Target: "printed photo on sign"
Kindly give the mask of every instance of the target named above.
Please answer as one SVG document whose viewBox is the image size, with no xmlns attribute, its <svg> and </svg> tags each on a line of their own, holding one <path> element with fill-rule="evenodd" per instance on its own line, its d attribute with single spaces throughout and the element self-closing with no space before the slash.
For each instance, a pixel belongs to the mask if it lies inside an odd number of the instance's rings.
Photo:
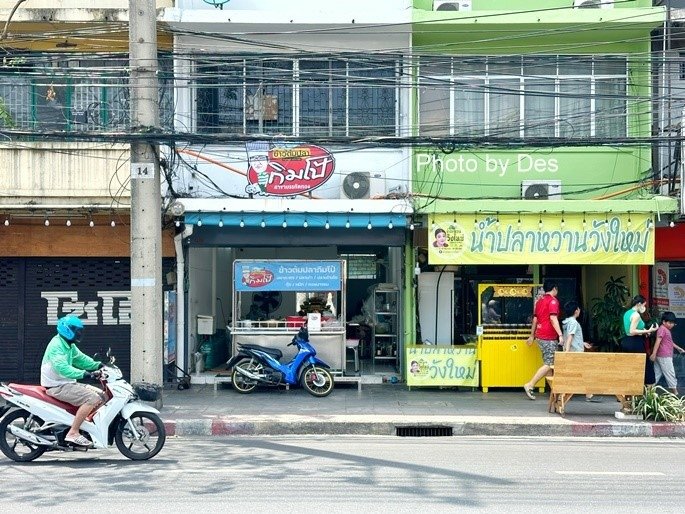
<svg viewBox="0 0 685 514">
<path fill-rule="evenodd" d="M 252 195 L 289 197 L 315 190 L 331 178 L 335 170 L 335 159 L 329 151 L 316 145 L 298 144 L 283 144 L 279 145 L 263 141 L 245 143 L 248 162 L 247 178 L 248 184 L 245 188 L 245 192 Z"/>
</svg>

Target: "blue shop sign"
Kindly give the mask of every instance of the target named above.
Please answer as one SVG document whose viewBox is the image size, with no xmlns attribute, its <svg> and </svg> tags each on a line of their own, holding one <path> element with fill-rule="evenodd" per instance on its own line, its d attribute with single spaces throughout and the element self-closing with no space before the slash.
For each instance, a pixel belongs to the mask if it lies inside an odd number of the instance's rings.
<svg viewBox="0 0 685 514">
<path fill-rule="evenodd" d="M 341 261 L 280 261 L 236 260 L 234 264 L 234 284 L 235 290 L 240 292 L 257 291 L 291 291 L 302 292 L 325 291 L 342 291 L 342 268 Z"/>
</svg>

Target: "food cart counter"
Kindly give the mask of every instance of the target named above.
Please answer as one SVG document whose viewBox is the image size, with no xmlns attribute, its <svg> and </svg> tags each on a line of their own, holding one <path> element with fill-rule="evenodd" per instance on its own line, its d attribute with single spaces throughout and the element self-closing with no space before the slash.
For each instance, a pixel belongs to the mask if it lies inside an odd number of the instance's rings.
<svg viewBox="0 0 685 514">
<path fill-rule="evenodd" d="M 541 287 L 531 284 L 493 284 L 485 283 L 478 286 L 479 307 L 478 312 L 478 352 L 481 368 L 481 386 L 484 393 L 491 387 L 522 387 L 533 375 L 542 364 L 542 357 L 537 345 L 527 346 L 527 340 L 531 332 L 534 303 Z M 544 377 L 535 386 L 544 392 Z"/>
<path fill-rule="evenodd" d="M 283 361 L 288 362 L 297 352 L 297 347 L 288 345 L 309 316 L 314 314 L 313 320 L 320 319 L 320 323 L 308 323 L 310 341 L 316 350 L 319 358 L 329 365 L 333 373 L 341 373 L 345 370 L 346 332 L 342 320 L 345 310 L 345 261 L 255 260 L 235 260 L 234 265 L 233 296 L 233 321 L 231 325 L 232 353 L 236 353 L 239 344 L 252 344 L 280 349 L 283 353 Z M 245 319 L 243 312 L 244 297 L 252 296 L 255 292 L 278 291 L 298 298 L 293 304 L 299 303 L 299 298 L 306 298 L 302 305 L 297 305 L 298 309 L 311 307 L 313 312 L 302 312 L 298 315 L 277 316 L 274 312 L 270 319 L 263 320 Z M 320 316 L 320 306 L 308 301 L 328 293 L 335 296 L 335 310 L 341 316 Z"/>
</svg>

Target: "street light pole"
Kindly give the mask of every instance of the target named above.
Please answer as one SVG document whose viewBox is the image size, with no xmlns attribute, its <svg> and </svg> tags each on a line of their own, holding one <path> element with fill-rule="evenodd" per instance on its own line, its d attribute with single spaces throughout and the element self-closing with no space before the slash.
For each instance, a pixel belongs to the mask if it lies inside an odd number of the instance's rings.
<svg viewBox="0 0 685 514">
<path fill-rule="evenodd" d="M 133 382 L 140 381 L 162 385 L 162 304 L 161 197 L 158 148 L 153 142 L 135 142 L 131 144 L 130 161 L 131 165 L 131 378 Z M 131 114 L 131 134 L 153 132 L 159 127 L 157 38 L 156 27 L 156 0 L 129 0 L 129 53 Z"/>
</svg>

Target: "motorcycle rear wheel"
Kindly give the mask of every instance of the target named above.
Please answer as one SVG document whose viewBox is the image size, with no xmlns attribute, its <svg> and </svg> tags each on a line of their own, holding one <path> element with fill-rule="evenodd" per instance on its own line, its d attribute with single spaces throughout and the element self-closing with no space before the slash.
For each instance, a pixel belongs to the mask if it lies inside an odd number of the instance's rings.
<svg viewBox="0 0 685 514">
<path fill-rule="evenodd" d="M 164 425 L 160 418 L 156 414 L 149 412 L 134 412 L 131 416 L 131 421 L 135 427 L 137 434 L 133 434 L 133 431 L 127 420 L 123 419 L 120 420 L 115 436 L 115 442 L 118 449 L 124 456 L 132 460 L 147 460 L 158 454 L 161 450 L 165 443 L 166 434 Z"/>
<path fill-rule="evenodd" d="M 310 365 L 303 371 L 301 379 L 301 384 L 306 391 L 312 395 L 318 397 L 324 397 L 330 394 L 334 387 L 334 381 L 332 375 L 327 369 L 318 366 Z"/>
<path fill-rule="evenodd" d="M 29 424 L 28 421 L 30 413 L 25 410 L 15 410 L 7 414 L 0 423 L 0 449 L 5 456 L 16 462 L 30 462 L 41 456 L 48 448 L 33 444 L 18 438 L 9 431 L 9 426 L 14 425 L 25 430 L 34 431 L 44 423 L 41 419 L 34 416 Z"/>
<path fill-rule="evenodd" d="M 231 375 L 231 383 L 233 388 L 238 392 L 242 394 L 247 394 L 252 392 L 257 386 L 257 382 L 249 378 L 237 371 L 237 367 L 253 373 L 257 373 L 261 370 L 261 365 L 251 359 L 243 359 L 235 365 Z"/>
</svg>

